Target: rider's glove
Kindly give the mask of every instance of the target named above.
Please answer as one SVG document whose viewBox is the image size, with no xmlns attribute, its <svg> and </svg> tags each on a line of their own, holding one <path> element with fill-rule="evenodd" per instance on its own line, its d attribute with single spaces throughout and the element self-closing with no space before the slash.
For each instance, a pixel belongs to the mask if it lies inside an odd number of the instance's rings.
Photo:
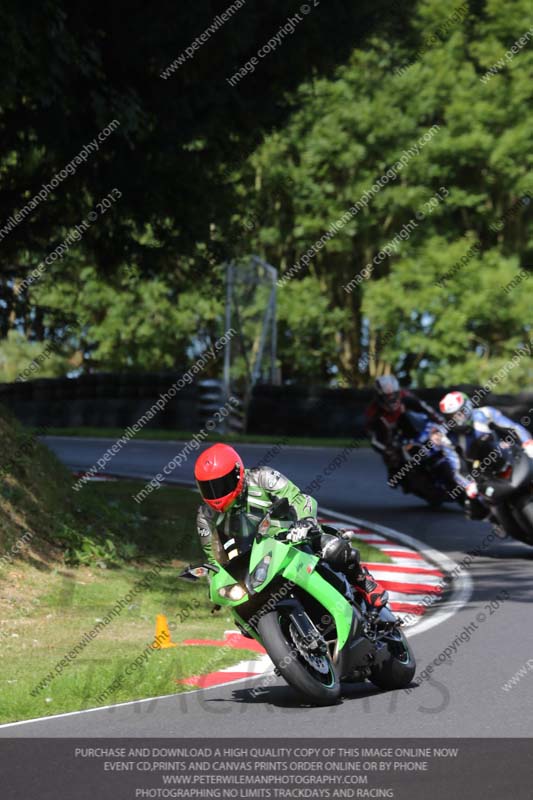
<svg viewBox="0 0 533 800">
<path fill-rule="evenodd" d="M 432 428 L 430 434 L 429 438 L 431 442 L 434 446 L 441 447 L 446 443 L 446 438 L 444 434 L 441 429 L 437 428 Z"/>
<path fill-rule="evenodd" d="M 313 517 L 307 517 L 295 522 L 289 531 L 286 536 L 286 540 L 294 543 L 299 542 L 307 538 L 310 532 L 318 528 L 317 520 Z"/>
<path fill-rule="evenodd" d="M 472 480 L 465 488 L 465 492 L 468 498 L 473 499 L 475 499 L 478 495 L 478 487 L 476 482 Z"/>
<path fill-rule="evenodd" d="M 527 455 L 531 458 L 533 458 L 533 439 L 530 439 L 523 443 L 522 446 Z"/>
</svg>

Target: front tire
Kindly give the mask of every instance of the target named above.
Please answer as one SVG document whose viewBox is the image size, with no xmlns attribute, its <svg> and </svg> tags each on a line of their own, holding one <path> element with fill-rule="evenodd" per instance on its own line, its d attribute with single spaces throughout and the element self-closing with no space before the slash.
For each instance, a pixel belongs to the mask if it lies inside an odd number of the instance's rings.
<svg viewBox="0 0 533 800">
<path fill-rule="evenodd" d="M 521 541 L 529 545 L 533 545 L 533 500 L 530 500 L 526 505 L 519 509 L 516 509 L 516 514 L 519 518 L 522 532 Z"/>
<path fill-rule="evenodd" d="M 288 684 L 314 704 L 322 706 L 331 705 L 337 702 L 340 696 L 341 688 L 339 680 L 329 654 L 323 658 L 327 661 L 327 674 L 323 674 L 313 668 L 311 664 L 307 662 L 298 650 L 290 634 L 290 619 L 277 611 L 273 611 L 262 616 L 258 623 L 257 627 L 259 634 L 268 654 L 279 671 Z"/>
<path fill-rule="evenodd" d="M 411 682 L 416 671 L 416 660 L 409 644 L 403 632 L 398 632 L 398 638 L 394 640 L 390 639 L 386 641 L 390 657 L 378 666 L 372 668 L 370 678 L 371 682 L 379 688 L 389 690 L 401 689 L 407 687 Z"/>
<path fill-rule="evenodd" d="M 508 536 L 529 545 L 533 545 L 533 533 L 526 524 L 527 516 L 524 516 L 524 510 L 513 513 L 505 504 L 497 508 L 496 515 Z M 520 520 L 518 522 L 517 515 Z"/>
<path fill-rule="evenodd" d="M 442 489 L 437 487 L 431 477 L 426 473 L 422 473 L 417 476 L 418 483 L 415 482 L 415 488 L 413 493 L 420 497 L 422 499 L 432 508 L 437 509 L 445 502 L 446 496 Z"/>
</svg>

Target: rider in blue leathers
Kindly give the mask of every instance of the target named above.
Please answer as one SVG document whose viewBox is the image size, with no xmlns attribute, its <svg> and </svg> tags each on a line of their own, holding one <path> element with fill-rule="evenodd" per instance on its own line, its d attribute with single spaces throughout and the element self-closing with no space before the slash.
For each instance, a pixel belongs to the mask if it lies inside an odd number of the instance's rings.
<svg viewBox="0 0 533 800">
<path fill-rule="evenodd" d="M 494 431 L 501 437 L 503 446 L 509 446 L 514 439 L 506 439 L 514 436 L 524 447 L 529 454 L 533 447 L 533 438 L 526 428 L 507 417 L 499 410 L 490 406 L 475 408 L 470 398 L 463 392 L 454 391 L 445 395 L 439 403 L 440 410 L 446 420 L 448 437 L 461 457 L 466 461 L 471 444 L 482 435 Z M 467 481 L 466 494 L 474 502 L 478 494 L 476 481 Z M 478 503 L 470 503 L 470 510 L 477 519 L 486 516 L 486 510 Z"/>
</svg>

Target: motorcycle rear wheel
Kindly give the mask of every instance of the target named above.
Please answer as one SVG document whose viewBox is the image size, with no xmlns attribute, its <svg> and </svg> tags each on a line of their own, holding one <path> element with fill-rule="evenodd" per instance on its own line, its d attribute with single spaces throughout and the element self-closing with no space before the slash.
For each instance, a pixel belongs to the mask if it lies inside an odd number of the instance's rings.
<svg viewBox="0 0 533 800">
<path fill-rule="evenodd" d="M 390 657 L 379 665 L 371 668 L 370 681 L 379 688 L 390 690 L 404 688 L 410 684 L 416 671 L 416 661 L 411 648 L 403 632 L 399 631 L 397 639 L 387 641 Z"/>
</svg>

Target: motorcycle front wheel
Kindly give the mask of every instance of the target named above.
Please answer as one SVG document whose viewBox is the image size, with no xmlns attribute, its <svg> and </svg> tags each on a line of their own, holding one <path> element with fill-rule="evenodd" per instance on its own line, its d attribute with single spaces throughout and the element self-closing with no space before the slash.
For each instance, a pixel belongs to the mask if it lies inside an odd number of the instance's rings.
<svg viewBox="0 0 533 800">
<path fill-rule="evenodd" d="M 262 616 L 258 623 L 257 628 L 265 649 L 280 673 L 289 685 L 313 704 L 322 706 L 331 705 L 337 702 L 340 696 L 341 688 L 339 679 L 329 653 L 316 654 L 308 649 L 292 624 L 289 616 L 276 610 Z"/>
<path fill-rule="evenodd" d="M 496 515 L 507 535 L 519 541 L 521 541 L 529 545 L 533 545 L 533 529 L 529 525 L 528 513 L 533 515 L 532 509 L 526 505 L 526 509 L 512 511 L 506 504 L 501 504 L 496 510 Z M 529 506 L 533 506 L 530 502 Z"/>
</svg>

